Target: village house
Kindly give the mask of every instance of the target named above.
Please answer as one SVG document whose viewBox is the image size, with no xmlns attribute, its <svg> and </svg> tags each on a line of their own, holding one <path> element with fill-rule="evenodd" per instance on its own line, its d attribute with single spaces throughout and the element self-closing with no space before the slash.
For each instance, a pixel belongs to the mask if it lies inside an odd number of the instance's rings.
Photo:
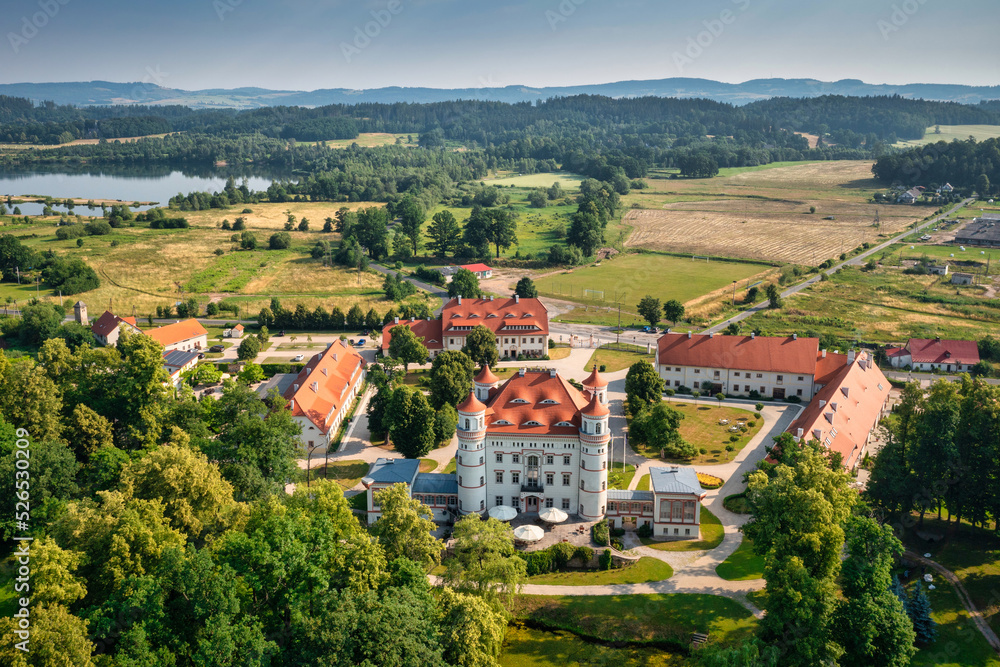
<svg viewBox="0 0 1000 667">
<path fill-rule="evenodd" d="M 841 455 L 844 468 L 852 472 L 857 468 L 874 436 L 876 426 L 887 411 L 890 383 L 875 363 L 872 354 L 867 351 L 862 351 L 856 355 L 852 350 L 843 365 L 829 377 L 827 383 L 790 426 L 788 430 L 796 440 L 817 440 L 826 448 Z"/>
<path fill-rule="evenodd" d="M 970 273 L 958 272 L 952 274 L 950 284 L 961 285 L 972 285 L 974 282 L 974 275 Z"/>
<path fill-rule="evenodd" d="M 686 388 L 712 394 L 720 393 L 782 400 L 793 396 L 808 402 L 822 383 L 817 380 L 827 373 L 827 368 L 838 363 L 837 356 L 819 350 L 819 339 L 794 336 L 787 337 L 735 336 L 693 333 L 666 333 L 657 342 L 655 366 L 666 387 L 674 389 Z"/>
<path fill-rule="evenodd" d="M 906 191 L 899 195 L 897 199 L 897 203 L 908 204 L 913 204 L 919 200 L 923 193 L 919 188 L 913 188 Z"/>
<path fill-rule="evenodd" d="M 461 350 L 465 345 L 466 336 L 478 325 L 483 325 L 495 334 L 500 356 L 516 359 L 520 356 L 538 358 L 548 354 L 549 325 L 547 311 L 538 299 L 515 296 L 508 298 L 496 298 L 464 299 L 460 296 L 452 299 L 443 308 L 441 318 L 433 320 L 394 321 L 384 326 L 382 337 L 382 349 L 384 354 L 388 354 L 391 338 L 391 329 L 400 324 L 409 326 L 417 336 L 424 339 L 424 344 L 432 358 L 444 350 Z"/>
<path fill-rule="evenodd" d="M 143 333 L 138 327 L 135 317 L 120 317 L 114 314 L 110 311 L 105 311 L 94 323 L 91 327 L 92 333 L 97 343 L 103 346 L 112 346 L 116 345 L 120 335 L 121 327 L 125 328 L 133 333 Z"/>
<path fill-rule="evenodd" d="M 345 341 L 337 340 L 320 353 L 313 356 L 284 393 L 293 418 L 301 427 L 300 441 L 308 448 L 327 446 L 334 438 L 364 380 L 365 374 L 365 363 L 361 355 Z"/>
<path fill-rule="evenodd" d="M 948 372 L 969 372 L 980 360 L 977 343 L 973 341 L 938 339 L 910 339 L 904 347 L 888 347 L 885 352 L 890 364 L 893 368 L 909 368 L 916 371 L 927 371 L 936 370 Z"/>
<path fill-rule="evenodd" d="M 476 275 L 477 278 L 481 280 L 491 278 L 493 274 L 492 268 L 482 263 L 475 263 L 477 264 L 462 265 L 460 268 L 468 270 Z"/>
<path fill-rule="evenodd" d="M 229 338 L 234 338 L 238 339 L 243 337 L 244 332 L 244 326 L 241 324 L 237 324 L 230 328 L 226 328 L 223 332 L 223 336 Z"/>
<path fill-rule="evenodd" d="M 197 365 L 199 358 L 199 353 L 195 351 L 170 350 L 163 353 L 163 365 L 169 377 L 169 384 L 178 390 L 183 382 L 182 374 L 192 369 Z"/>
<path fill-rule="evenodd" d="M 178 350 L 189 351 L 194 350 L 201 351 L 207 349 L 207 331 L 194 317 L 147 331 L 146 335 L 163 345 L 165 351 Z"/>
</svg>

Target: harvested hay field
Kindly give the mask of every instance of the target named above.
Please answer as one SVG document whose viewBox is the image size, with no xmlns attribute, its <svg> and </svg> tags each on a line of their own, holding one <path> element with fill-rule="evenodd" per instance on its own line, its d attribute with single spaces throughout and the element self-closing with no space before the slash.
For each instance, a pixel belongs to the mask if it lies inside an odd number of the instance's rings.
<svg viewBox="0 0 1000 667">
<path fill-rule="evenodd" d="M 901 231 L 918 219 L 923 210 L 899 206 L 878 206 L 882 229 L 873 226 L 876 206 L 867 202 L 878 186 L 870 177 L 870 162 L 849 161 L 816 163 L 746 171 L 729 176 L 710 179 L 654 179 L 648 195 L 640 194 L 632 200 L 643 208 L 630 209 L 623 221 L 634 229 L 625 245 L 675 252 L 789 262 L 814 266 L 866 242 L 876 242 L 880 236 Z"/>
</svg>

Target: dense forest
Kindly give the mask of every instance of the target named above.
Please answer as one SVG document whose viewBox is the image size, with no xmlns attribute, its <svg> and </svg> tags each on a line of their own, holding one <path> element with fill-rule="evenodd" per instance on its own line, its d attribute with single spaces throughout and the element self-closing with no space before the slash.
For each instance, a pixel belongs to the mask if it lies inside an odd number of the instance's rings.
<svg viewBox="0 0 1000 667">
<path fill-rule="evenodd" d="M 908 186 L 942 184 L 949 182 L 955 187 L 963 189 L 975 189 L 980 196 L 992 194 L 1000 183 L 1000 139 L 989 139 L 982 142 L 968 141 L 940 142 L 881 157 L 873 167 L 872 171 L 879 180 L 887 184 L 900 184 Z"/>
</svg>

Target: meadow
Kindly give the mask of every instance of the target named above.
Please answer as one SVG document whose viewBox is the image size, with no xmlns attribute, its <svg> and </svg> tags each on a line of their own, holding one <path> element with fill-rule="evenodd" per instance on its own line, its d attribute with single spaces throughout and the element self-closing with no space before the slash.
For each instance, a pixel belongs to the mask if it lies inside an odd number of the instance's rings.
<svg viewBox="0 0 1000 667">
<path fill-rule="evenodd" d="M 927 127 L 923 139 L 900 141 L 893 145 L 902 148 L 909 148 L 943 141 L 950 142 L 955 140 L 966 141 L 971 136 L 980 142 L 986 139 L 1000 137 L 1000 126 L 994 125 L 942 125 Z M 939 127 L 941 133 L 936 133 Z"/>
<path fill-rule="evenodd" d="M 899 206 L 878 206 L 881 227 L 874 226 L 876 207 L 869 199 L 881 188 L 871 175 L 871 161 L 835 161 L 736 169 L 710 179 L 677 179 L 655 174 L 648 181 L 650 188 L 629 193 L 624 200 L 630 207 L 622 222 L 632 227 L 626 246 L 693 254 L 766 260 L 813 265 L 886 235 L 902 230 L 917 220 L 925 209 Z"/>
<path fill-rule="evenodd" d="M 328 140 L 324 142 L 328 148 L 343 149 L 355 144 L 361 147 L 374 147 L 392 145 L 399 143 L 406 146 L 416 146 L 420 135 L 416 133 L 360 133 L 355 139 L 338 139 Z M 295 141 L 299 145 L 312 145 L 320 142 L 312 141 Z"/>
<path fill-rule="evenodd" d="M 497 185 L 509 187 L 530 188 L 547 188 L 557 181 L 563 189 L 570 190 L 578 189 L 580 184 L 585 177 L 565 172 L 550 173 L 546 172 L 533 174 L 516 175 L 503 172 L 498 172 L 494 177 L 483 181 L 489 185 Z"/>
</svg>

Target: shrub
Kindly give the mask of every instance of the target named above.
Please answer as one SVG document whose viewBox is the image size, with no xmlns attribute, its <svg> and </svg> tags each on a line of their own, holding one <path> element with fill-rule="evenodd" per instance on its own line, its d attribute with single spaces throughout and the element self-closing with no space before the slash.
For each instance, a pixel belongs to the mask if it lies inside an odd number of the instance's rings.
<svg viewBox="0 0 1000 667">
<path fill-rule="evenodd" d="M 739 440 L 739 436 L 734 434 L 733 434 L 729 436 L 730 443 L 731 442 L 736 442 Z"/>
<path fill-rule="evenodd" d="M 751 420 L 747 422 L 746 425 L 748 428 L 752 428 L 756 426 L 756 421 L 752 420 Z"/>
<path fill-rule="evenodd" d="M 701 455 L 705 455 L 708 453 L 708 449 L 706 448 L 701 448 L 700 447 L 699 452 Z"/>
<path fill-rule="evenodd" d="M 579 559 L 586 563 L 590 561 L 593 558 L 594 552 L 590 547 L 584 546 L 576 546 L 570 559 Z"/>
<path fill-rule="evenodd" d="M 625 528 L 610 528 L 609 533 L 611 537 L 623 537 L 625 534 Z"/>
<path fill-rule="evenodd" d="M 612 547 L 620 551 L 624 551 L 624 545 L 623 541 L 619 538 L 611 538 L 610 542 Z"/>
<path fill-rule="evenodd" d="M 750 390 L 748 393 L 748 397 L 751 399 L 757 399 L 761 398 L 759 391 L 755 390 Z"/>
<path fill-rule="evenodd" d="M 761 413 L 759 412 L 755 412 L 754 415 L 755 419 L 761 419 Z"/>
<path fill-rule="evenodd" d="M 636 532 L 637 536 L 641 538 L 648 538 L 652 537 L 653 533 L 653 529 L 651 525 L 647 524 L 644 524 L 638 528 Z"/>
<path fill-rule="evenodd" d="M 763 405 L 763 404 L 758 402 L 758 403 L 755 404 L 755 410 L 758 412 L 762 410 L 764 406 Z"/>
<path fill-rule="evenodd" d="M 664 394 L 669 397 L 675 396 L 675 392 L 673 388 L 667 388 L 664 390 Z"/>
<path fill-rule="evenodd" d="M 573 558 L 575 551 L 574 546 L 567 542 L 559 542 L 548 549 L 551 556 L 551 563 L 554 569 L 560 569 L 565 568 L 569 561 Z"/>
<path fill-rule="evenodd" d="M 253 213 L 253 210 L 249 208 L 245 208 L 240 212 L 244 214 L 249 214 Z"/>
<path fill-rule="evenodd" d="M 786 402 L 794 404 L 799 404 L 802 402 L 800 397 L 796 395 L 793 395 L 786 398 Z"/>
<path fill-rule="evenodd" d="M 606 548 L 601 554 L 599 558 L 599 569 L 604 570 L 610 570 L 613 561 L 611 551 Z"/>
<path fill-rule="evenodd" d="M 606 372 L 606 365 L 602 364 L 599 367 L 599 372 Z"/>
<path fill-rule="evenodd" d="M 548 349 L 553 349 L 557 346 L 556 345 L 554 340 L 550 338 L 548 341 Z"/>
<path fill-rule="evenodd" d="M 548 550 L 543 550 L 523 553 L 520 555 L 525 561 L 528 576 L 531 576 L 551 572 L 553 568 L 552 558 Z"/>
<path fill-rule="evenodd" d="M 688 387 L 682 385 L 678 387 L 677 386 L 675 390 L 677 394 L 690 394 L 692 390 Z"/>
<path fill-rule="evenodd" d="M 609 528 L 607 519 L 603 519 L 592 526 L 592 538 L 595 543 L 601 546 L 608 546 L 610 539 Z"/>
</svg>

